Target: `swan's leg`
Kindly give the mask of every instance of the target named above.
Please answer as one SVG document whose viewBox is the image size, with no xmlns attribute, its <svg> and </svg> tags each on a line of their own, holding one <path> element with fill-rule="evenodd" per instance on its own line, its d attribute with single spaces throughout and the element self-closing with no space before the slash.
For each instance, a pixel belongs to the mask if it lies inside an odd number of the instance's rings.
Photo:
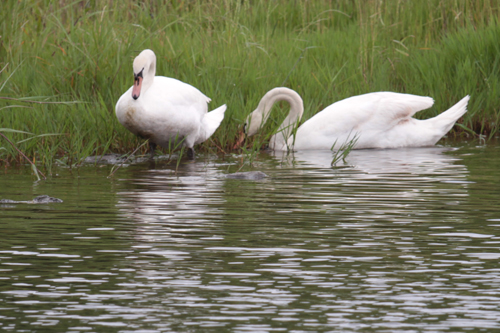
<svg viewBox="0 0 500 333">
<path fill-rule="evenodd" d="M 150 141 L 149 143 L 150 153 L 150 158 L 153 159 L 154 157 L 155 152 L 157 145 L 156 143 Z"/>
<path fill-rule="evenodd" d="M 190 147 L 187 150 L 187 156 L 189 160 L 193 160 L 195 159 L 195 155 L 194 148 Z"/>
</svg>

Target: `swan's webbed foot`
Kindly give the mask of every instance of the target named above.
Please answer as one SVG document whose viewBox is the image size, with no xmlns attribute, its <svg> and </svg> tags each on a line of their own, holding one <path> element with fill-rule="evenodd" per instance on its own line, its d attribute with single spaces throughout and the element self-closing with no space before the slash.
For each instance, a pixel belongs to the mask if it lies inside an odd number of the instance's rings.
<svg viewBox="0 0 500 333">
<path fill-rule="evenodd" d="M 150 153 L 150 159 L 153 159 L 154 157 L 155 152 L 157 145 L 156 143 L 150 141 L 149 143 Z"/>
<path fill-rule="evenodd" d="M 187 149 L 187 156 L 189 160 L 194 160 L 195 158 L 195 153 L 193 148 L 191 147 Z"/>
</svg>

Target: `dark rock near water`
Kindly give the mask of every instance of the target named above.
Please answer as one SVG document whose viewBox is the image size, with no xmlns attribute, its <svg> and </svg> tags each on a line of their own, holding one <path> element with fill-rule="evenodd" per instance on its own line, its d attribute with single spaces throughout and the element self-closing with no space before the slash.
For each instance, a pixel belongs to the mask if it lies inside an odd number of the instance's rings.
<svg viewBox="0 0 500 333">
<path fill-rule="evenodd" d="M 168 160 L 179 156 L 174 154 L 170 155 L 155 155 L 153 160 L 149 155 L 143 156 L 133 156 L 127 157 L 127 155 L 119 154 L 107 154 L 105 155 L 99 155 L 86 157 L 83 162 L 88 164 L 113 165 L 128 166 L 131 164 L 141 163 L 148 162 L 156 160 Z"/>
<path fill-rule="evenodd" d="M 61 203 L 64 201 L 62 200 L 57 198 L 51 197 L 47 195 L 40 195 L 33 199 L 33 203 Z"/>
<path fill-rule="evenodd" d="M 90 156 L 84 159 L 85 164 L 86 163 L 99 164 L 118 164 L 124 162 L 126 158 L 126 156 L 118 154 L 108 154 L 106 155 L 94 156 Z"/>
<path fill-rule="evenodd" d="M 56 198 L 51 197 L 47 195 L 40 195 L 30 201 L 18 201 L 7 199 L 2 199 L 0 200 L 0 204 L 15 204 L 20 203 L 35 204 L 56 203 L 61 203 L 64 201 L 63 200 Z"/>
<path fill-rule="evenodd" d="M 248 172 L 240 172 L 229 174 L 226 175 L 226 178 L 232 179 L 253 180 L 260 180 L 268 177 L 268 175 L 263 172 L 259 171 L 252 171 Z"/>
</svg>

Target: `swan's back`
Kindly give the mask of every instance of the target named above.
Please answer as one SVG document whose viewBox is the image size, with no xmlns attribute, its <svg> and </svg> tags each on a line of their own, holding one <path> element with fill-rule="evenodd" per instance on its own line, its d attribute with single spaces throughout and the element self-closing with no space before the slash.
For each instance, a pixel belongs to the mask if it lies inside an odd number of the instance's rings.
<svg viewBox="0 0 500 333">
<path fill-rule="evenodd" d="M 385 127 L 384 124 L 391 124 L 400 122 L 403 119 L 411 117 L 417 112 L 429 108 L 433 105 L 434 101 L 431 97 L 420 96 L 390 92 L 378 92 L 350 97 L 332 104 L 316 115 L 312 119 L 317 117 L 317 122 L 324 120 L 329 121 L 329 125 L 336 121 L 339 128 L 352 127 L 358 127 L 368 125 L 376 125 L 378 127 Z"/>
<path fill-rule="evenodd" d="M 415 121 L 412 116 L 417 112 L 431 107 L 434 102 L 432 98 L 420 96 L 390 92 L 377 92 L 351 97 L 334 103 L 315 115 L 298 128 L 295 143 L 295 149 L 299 150 L 308 149 L 330 149 L 336 141 L 338 145 L 348 141 L 358 134 L 358 148 L 364 146 L 377 145 L 376 140 L 386 141 L 391 139 L 386 134 L 396 127 Z"/>
<path fill-rule="evenodd" d="M 162 76 L 156 76 L 153 84 L 147 92 L 146 92 L 143 100 L 151 107 L 162 107 L 175 108 L 182 110 L 185 108 L 195 108 L 199 111 L 201 115 L 209 111 L 207 104 L 212 100 L 209 98 L 196 88 L 179 80 Z"/>
</svg>

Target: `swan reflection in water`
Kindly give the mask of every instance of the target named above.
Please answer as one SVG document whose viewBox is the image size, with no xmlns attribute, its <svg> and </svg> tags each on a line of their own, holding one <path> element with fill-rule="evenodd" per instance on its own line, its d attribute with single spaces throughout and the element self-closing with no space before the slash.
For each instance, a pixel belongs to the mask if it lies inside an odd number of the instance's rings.
<svg viewBox="0 0 500 333">
<path fill-rule="evenodd" d="M 195 234 L 206 233 L 213 227 L 210 221 L 221 217 L 225 200 L 222 192 L 224 180 L 221 171 L 213 164 L 199 162 L 194 163 L 182 164 L 176 172 L 174 165 L 172 169 L 158 169 L 144 170 L 133 174 L 132 179 L 126 180 L 133 185 L 126 191 L 118 192 L 119 200 L 117 205 L 122 216 L 140 223 L 136 224 L 135 238 L 144 241 L 176 242 L 179 236 L 183 242 L 196 242 Z"/>
<path fill-rule="evenodd" d="M 262 182 L 240 181 L 229 186 L 233 180 L 224 179 L 228 169 L 228 163 L 193 163 L 180 166 L 177 175 L 171 170 L 151 170 L 139 173 L 133 181 L 134 187 L 118 194 L 121 198 L 118 205 L 122 214 L 142 223 L 149 237 L 157 238 L 161 235 L 156 228 L 145 227 L 149 224 L 171 229 L 167 235 L 171 238 L 174 227 L 177 231 L 199 230 L 213 227 L 212 221 L 223 219 L 226 210 L 232 210 L 237 203 L 251 215 L 255 215 L 261 201 L 268 205 L 289 201 L 289 205 L 296 206 L 303 200 L 322 206 L 327 200 L 334 204 L 359 202 L 360 206 L 352 209 L 363 210 L 362 201 L 388 206 L 415 205 L 423 200 L 435 202 L 440 201 L 447 203 L 460 201 L 467 196 L 468 171 L 459 158 L 448 153 L 456 149 L 441 147 L 428 148 L 376 149 L 351 151 L 347 157 L 345 167 L 331 168 L 332 151 L 302 151 L 291 153 L 271 152 L 271 160 L 262 159 L 256 166 L 271 177 Z M 275 167 L 277 160 L 281 162 L 280 167 Z"/>
<path fill-rule="evenodd" d="M 456 148 L 436 147 L 423 148 L 380 149 L 352 150 L 344 161 L 337 162 L 337 167 L 331 167 L 333 156 L 331 151 L 300 151 L 290 154 L 272 151 L 273 156 L 282 162 L 283 169 L 293 166 L 290 171 L 293 175 L 285 175 L 288 180 L 299 175 L 308 179 L 299 187 L 308 193 L 308 200 L 328 205 L 332 204 L 345 210 L 350 210 L 358 216 L 371 209 L 400 209 L 404 208 L 413 211 L 425 211 L 442 204 L 456 205 L 468 198 L 468 171 L 461 158 L 449 153 Z M 288 198 L 293 200 L 293 195 Z"/>
<path fill-rule="evenodd" d="M 417 174 L 436 175 L 463 176 L 467 171 L 464 165 L 460 164 L 461 159 L 446 153 L 457 150 L 457 148 L 441 147 L 426 147 L 424 148 L 375 149 L 351 150 L 347 156 L 344 163 L 341 159 L 334 165 L 338 167 L 347 167 L 357 171 L 354 173 L 361 177 L 366 177 L 389 174 Z M 292 153 L 282 152 L 271 152 L 272 155 L 284 162 L 291 163 L 295 163 L 301 166 L 309 168 L 331 168 L 334 152 L 323 150 L 319 151 L 297 151 Z"/>
</svg>

